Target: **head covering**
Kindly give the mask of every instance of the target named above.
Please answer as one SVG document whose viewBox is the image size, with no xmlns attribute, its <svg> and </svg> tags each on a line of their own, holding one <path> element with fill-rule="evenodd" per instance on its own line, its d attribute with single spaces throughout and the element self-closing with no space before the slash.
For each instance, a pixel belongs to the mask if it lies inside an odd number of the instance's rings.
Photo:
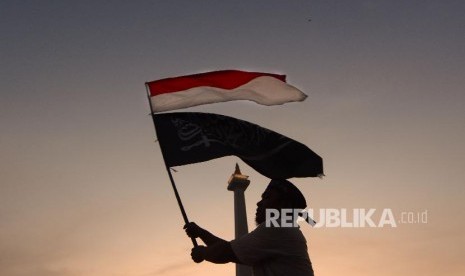
<svg viewBox="0 0 465 276">
<path fill-rule="evenodd" d="M 284 179 L 272 179 L 266 189 L 270 189 L 272 188 L 278 190 L 283 197 L 284 200 L 288 201 L 291 206 L 288 207 L 295 209 L 306 209 L 307 205 L 304 195 L 301 192 L 295 185 L 288 181 Z"/>
</svg>

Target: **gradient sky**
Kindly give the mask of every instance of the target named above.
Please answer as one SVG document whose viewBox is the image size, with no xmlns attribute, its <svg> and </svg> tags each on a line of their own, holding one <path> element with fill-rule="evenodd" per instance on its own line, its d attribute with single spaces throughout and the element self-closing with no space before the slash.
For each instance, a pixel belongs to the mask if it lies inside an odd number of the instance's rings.
<svg viewBox="0 0 465 276">
<path fill-rule="evenodd" d="M 161 78 L 221 69 L 237 69 L 288 74 L 289 82 L 310 95 L 305 102 L 268 107 L 242 101 L 196 107 L 189 110 L 224 114 L 253 122 L 305 143 L 324 158 L 326 178 L 320 179 L 294 179 L 312 208 L 391 208 L 397 219 L 402 212 L 428 212 L 428 224 L 401 224 L 396 228 L 301 228 L 308 241 L 310 255 L 318 276 L 347 275 L 463 275 L 465 251 L 465 92 L 465 1 L 68 1 L 3 1 L 0 5 L 0 274 L 6 276 L 71 276 L 234 275 L 234 265 L 194 264 L 190 258 L 191 243 L 182 230 L 183 221 L 174 198 L 155 137 L 144 86 L 144 82 Z M 233 194 L 225 189 L 236 162 L 252 181 L 246 193 L 249 229 L 253 228 L 255 205 L 268 180 L 233 156 L 203 163 L 180 167 L 174 175 L 190 219 L 226 239 L 233 239 Z"/>
</svg>

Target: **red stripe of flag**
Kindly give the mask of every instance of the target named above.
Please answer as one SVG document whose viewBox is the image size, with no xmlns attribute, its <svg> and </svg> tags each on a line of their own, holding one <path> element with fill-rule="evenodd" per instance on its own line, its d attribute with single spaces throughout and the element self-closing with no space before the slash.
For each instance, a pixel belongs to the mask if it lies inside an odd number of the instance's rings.
<svg viewBox="0 0 465 276">
<path fill-rule="evenodd" d="M 284 82 L 286 81 L 286 76 L 277 74 L 254 72 L 249 72 L 234 70 L 224 70 L 222 71 L 217 71 L 184 76 L 163 79 L 149 82 L 147 84 L 149 88 L 151 97 L 166 93 L 188 90 L 187 89 L 204 86 L 215 87 L 225 89 L 233 89 L 245 84 L 258 77 L 265 76 L 273 77 Z"/>
</svg>

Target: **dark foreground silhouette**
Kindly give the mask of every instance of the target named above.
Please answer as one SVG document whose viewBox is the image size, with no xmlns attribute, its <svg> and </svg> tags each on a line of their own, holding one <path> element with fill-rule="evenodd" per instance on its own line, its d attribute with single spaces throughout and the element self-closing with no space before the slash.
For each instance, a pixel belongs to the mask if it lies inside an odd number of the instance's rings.
<svg viewBox="0 0 465 276">
<path fill-rule="evenodd" d="M 239 238 L 229 242 L 216 236 L 192 222 L 184 226 L 187 235 L 192 238 L 200 238 L 207 246 L 197 246 L 192 249 L 191 254 L 193 261 L 197 263 L 204 261 L 220 264 L 231 262 L 252 266 L 255 276 L 281 275 L 310 276 L 314 275 L 307 249 L 306 240 L 298 226 L 294 227 L 282 227 L 272 224 L 267 227 L 266 218 L 266 209 L 306 209 L 306 200 L 296 186 L 286 180 L 272 180 L 262 195 L 261 199 L 257 204 L 257 208 L 255 220 L 257 225 L 255 230 Z"/>
</svg>

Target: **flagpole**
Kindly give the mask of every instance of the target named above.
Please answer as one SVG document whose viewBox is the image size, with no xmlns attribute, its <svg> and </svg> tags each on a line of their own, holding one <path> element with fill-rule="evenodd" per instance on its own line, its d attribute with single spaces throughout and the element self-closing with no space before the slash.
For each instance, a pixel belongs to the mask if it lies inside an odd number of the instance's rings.
<svg viewBox="0 0 465 276">
<path fill-rule="evenodd" d="M 167 170 L 172 187 L 179 207 L 185 224 L 188 224 L 189 222 L 186 212 L 184 208 L 179 194 L 175 184 L 174 179 L 172 175 L 170 167 L 167 165 L 162 147 L 160 146 L 160 150 L 161 148 L 162 155 L 166 170 Z M 157 132 L 155 124 L 155 119 L 153 115 L 154 114 L 152 105 L 150 95 L 149 89 L 147 83 L 145 85 L 149 104 L 152 118 L 156 136 Z M 191 238 L 194 247 L 198 246 L 197 242 L 195 238 Z"/>
</svg>

